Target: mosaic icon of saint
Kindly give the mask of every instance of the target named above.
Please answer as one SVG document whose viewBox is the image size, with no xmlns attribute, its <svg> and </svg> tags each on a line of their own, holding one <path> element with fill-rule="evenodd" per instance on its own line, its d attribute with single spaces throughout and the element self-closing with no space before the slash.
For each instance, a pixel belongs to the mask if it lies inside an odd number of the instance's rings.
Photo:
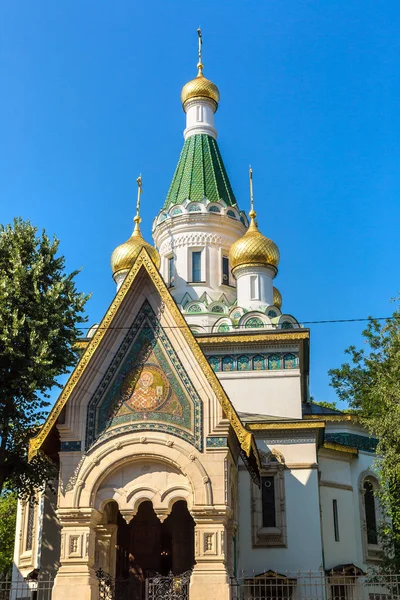
<svg viewBox="0 0 400 600">
<path fill-rule="evenodd" d="M 137 411 L 148 411 L 157 407 L 162 400 L 163 394 L 163 385 L 154 386 L 154 376 L 152 372 L 148 370 L 143 370 L 138 380 L 132 395 L 128 403 Z"/>
</svg>

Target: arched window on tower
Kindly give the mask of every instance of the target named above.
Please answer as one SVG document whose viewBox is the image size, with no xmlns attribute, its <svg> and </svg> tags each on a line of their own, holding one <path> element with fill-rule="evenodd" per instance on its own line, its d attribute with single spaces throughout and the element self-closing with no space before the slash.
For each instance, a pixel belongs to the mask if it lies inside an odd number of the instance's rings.
<svg viewBox="0 0 400 600">
<path fill-rule="evenodd" d="M 377 527 L 376 509 L 373 483 L 369 480 L 364 481 L 364 493 L 365 515 L 366 524 L 367 540 L 368 544 L 378 544 Z"/>
<path fill-rule="evenodd" d="M 380 558 L 380 553 L 378 532 L 379 518 L 379 506 L 377 496 L 378 482 L 374 476 L 368 473 L 363 473 L 360 478 L 359 483 L 361 507 L 362 530 L 364 557 L 365 561 L 374 561 Z"/>
</svg>

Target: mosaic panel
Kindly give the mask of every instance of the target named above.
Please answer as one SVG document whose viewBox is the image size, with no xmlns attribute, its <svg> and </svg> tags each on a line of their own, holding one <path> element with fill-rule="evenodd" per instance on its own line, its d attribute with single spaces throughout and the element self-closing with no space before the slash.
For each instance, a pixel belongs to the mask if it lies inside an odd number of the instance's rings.
<svg viewBox="0 0 400 600">
<path fill-rule="evenodd" d="M 253 318 L 248 319 L 245 324 L 245 328 L 264 328 L 264 323 L 260 318 L 256 317 L 251 317 Z"/>
<path fill-rule="evenodd" d="M 211 308 L 211 312 L 216 313 L 222 313 L 224 312 L 224 308 L 223 307 L 219 305 L 216 305 Z"/>
<path fill-rule="evenodd" d="M 266 366 L 266 360 L 264 356 L 260 355 L 255 355 L 257 356 L 254 356 L 252 361 L 254 370 L 265 370 Z"/>
<path fill-rule="evenodd" d="M 66 442 L 61 442 L 60 449 L 61 452 L 72 451 L 81 451 L 82 444 L 81 441 L 64 441 Z"/>
<path fill-rule="evenodd" d="M 221 436 L 223 437 L 211 436 L 206 438 L 206 447 L 209 448 L 218 448 L 225 447 L 229 444 L 228 443 L 227 437 Z"/>
<path fill-rule="evenodd" d="M 202 449 L 202 403 L 152 309 L 146 300 L 143 306 L 89 404 L 86 438 L 86 449 L 97 440 L 103 440 L 129 430 L 158 430 L 174 434 Z"/>
<path fill-rule="evenodd" d="M 279 370 L 283 369 L 288 370 L 299 368 L 299 359 L 297 354 L 291 353 L 274 353 L 272 354 L 258 354 L 254 355 L 248 354 L 241 355 L 236 358 L 235 356 L 209 356 L 207 358 L 214 372 L 250 371 L 271 370 Z"/>
<path fill-rule="evenodd" d="M 246 371 L 250 370 L 251 366 L 251 362 L 249 357 L 247 356 L 240 356 L 237 360 L 237 369 L 240 371 Z"/>
<path fill-rule="evenodd" d="M 275 354 L 268 356 L 268 369 L 273 370 L 280 369 L 281 367 L 281 360 L 280 355 L 276 354 Z"/>
<path fill-rule="evenodd" d="M 222 358 L 222 370 L 225 371 L 233 371 L 235 368 L 235 362 L 232 356 L 227 356 Z"/>
<path fill-rule="evenodd" d="M 210 365 L 214 372 L 220 370 L 220 359 L 215 357 L 209 357 L 208 360 Z"/>
<path fill-rule="evenodd" d="M 201 306 L 197 304 L 192 304 L 194 305 L 189 306 L 187 310 L 188 313 L 201 313 L 202 311 L 202 310 Z"/>
<path fill-rule="evenodd" d="M 293 354 L 286 354 L 283 359 L 284 361 L 284 368 L 287 369 L 291 369 L 296 368 L 297 360 L 295 355 Z"/>
</svg>

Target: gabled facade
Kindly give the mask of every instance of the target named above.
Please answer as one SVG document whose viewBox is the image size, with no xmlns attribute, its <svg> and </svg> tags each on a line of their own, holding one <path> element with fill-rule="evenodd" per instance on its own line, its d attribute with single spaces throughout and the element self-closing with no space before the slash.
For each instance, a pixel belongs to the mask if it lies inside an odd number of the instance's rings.
<svg viewBox="0 0 400 600">
<path fill-rule="evenodd" d="M 101 323 L 81 342 L 82 356 L 38 436 L 31 441 L 30 455 L 45 451 L 58 466 L 57 494 L 40 496 L 38 504 L 19 505 L 15 554 L 15 572 L 25 576 L 34 570 L 55 575 L 52 599 L 94 600 L 99 597 L 98 568 L 120 580 L 136 572 L 137 594 L 144 593 L 146 577 L 171 571 L 177 577 L 190 571 L 190 600 L 231 598 L 231 582 L 243 572 L 256 574 L 334 569 L 337 565 L 354 564 L 361 572 L 379 559 L 374 492 L 376 484 L 371 467 L 375 444 L 353 417 L 312 404 L 308 397 L 310 334 L 291 314 L 282 313 L 282 296 L 274 284 L 280 258 L 277 245 L 259 231 L 253 204 L 251 172 L 251 209 L 248 216 L 239 208 L 218 146 L 214 117 L 220 97 L 216 85 L 204 77 L 200 59 L 197 77 L 184 86 L 181 99 L 186 116 L 185 143 L 169 191 L 153 226 L 154 247 L 144 240 L 140 231 L 141 178 L 138 182 L 138 207 L 133 235 L 112 253 L 112 271 L 118 290 Z"/>
</svg>

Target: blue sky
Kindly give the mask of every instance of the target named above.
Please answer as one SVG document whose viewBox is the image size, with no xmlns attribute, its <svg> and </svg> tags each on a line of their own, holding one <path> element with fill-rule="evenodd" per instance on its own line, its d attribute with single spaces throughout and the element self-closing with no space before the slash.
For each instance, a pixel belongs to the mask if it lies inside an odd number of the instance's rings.
<svg viewBox="0 0 400 600">
<path fill-rule="evenodd" d="M 78 287 L 94 294 L 88 305 L 89 322 L 99 321 L 116 291 L 108 265 L 112 250 L 130 235 L 135 203 L 135 178 L 143 172 L 143 232 L 150 241 L 151 221 L 164 202 L 183 142 L 184 115 L 178 99 L 182 85 L 196 74 L 196 28 L 203 27 L 205 72 L 220 88 L 221 100 L 216 117 L 220 147 L 240 208 L 248 209 L 248 163 L 253 166 L 255 197 L 260 229 L 278 244 L 282 255 L 276 286 L 282 291 L 284 309 L 300 321 L 385 316 L 393 312 L 390 300 L 399 290 L 400 147 L 400 2 L 261 0 L 260 1 L 182 0 L 136 2 L 95 0 L 21 1 L 3 0 L 0 7 L 0 222 L 6 223 L 19 215 L 60 238 L 69 271 L 83 266 Z M 317 400 L 335 401 L 326 371 L 344 361 L 343 349 L 352 343 L 360 344 L 362 324 L 321 324 L 311 326 L 311 392 Z"/>
</svg>

